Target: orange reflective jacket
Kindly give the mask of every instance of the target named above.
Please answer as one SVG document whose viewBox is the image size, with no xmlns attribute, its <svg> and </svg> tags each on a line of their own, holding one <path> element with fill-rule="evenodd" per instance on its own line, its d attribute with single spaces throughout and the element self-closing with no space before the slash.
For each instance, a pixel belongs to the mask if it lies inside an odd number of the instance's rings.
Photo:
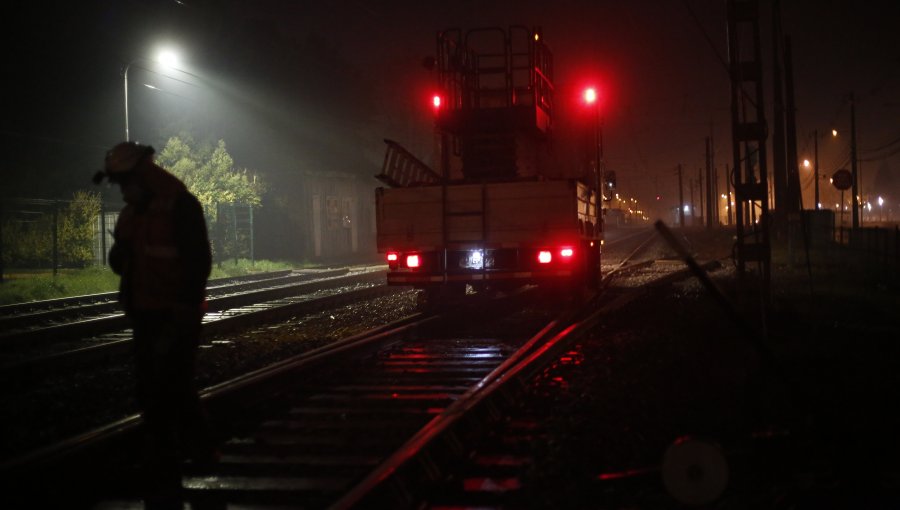
<svg viewBox="0 0 900 510">
<path fill-rule="evenodd" d="M 115 242 L 110 255 L 110 263 L 114 270 L 122 276 L 120 287 L 120 299 L 126 311 L 139 310 L 159 310 L 197 306 L 203 302 L 206 282 L 211 268 L 211 256 L 202 208 L 194 196 L 190 194 L 182 182 L 164 170 L 155 166 L 147 170 L 142 186 L 146 198 L 138 203 L 130 203 L 122 210 L 115 228 Z"/>
</svg>

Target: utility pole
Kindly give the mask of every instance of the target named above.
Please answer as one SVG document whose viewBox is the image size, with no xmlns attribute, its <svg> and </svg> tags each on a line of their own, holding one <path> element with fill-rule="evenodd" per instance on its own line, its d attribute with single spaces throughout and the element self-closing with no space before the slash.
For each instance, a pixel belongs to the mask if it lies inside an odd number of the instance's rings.
<svg viewBox="0 0 900 510">
<path fill-rule="evenodd" d="M 732 225 L 732 216 L 731 193 L 731 174 L 727 162 L 725 166 L 726 184 L 726 207 L 727 225 L 730 226 Z"/>
<path fill-rule="evenodd" d="M 699 209 L 700 211 L 701 219 L 700 223 L 702 226 L 705 221 L 704 208 L 704 197 L 703 186 L 704 182 L 703 177 L 703 169 L 699 167 L 698 172 L 698 193 L 700 205 Z"/>
<path fill-rule="evenodd" d="M 780 10 L 780 4 L 779 0 L 774 0 L 772 4 L 772 79 L 773 101 L 774 110 L 772 124 L 773 172 L 774 220 L 777 235 L 782 235 L 785 230 L 784 226 L 789 208 L 787 202 L 787 157 L 785 143 L 785 112 L 783 88 L 784 87 L 781 63 L 782 51 L 782 32 Z"/>
<path fill-rule="evenodd" d="M 679 213 L 680 225 L 683 229 L 685 226 L 684 203 L 683 193 L 682 166 L 680 162 L 677 167 L 678 178 L 679 192 Z"/>
<path fill-rule="evenodd" d="M 696 209 L 694 203 L 694 183 L 693 179 L 689 179 L 690 203 L 690 208 L 692 215 L 692 227 L 696 221 Z"/>
<path fill-rule="evenodd" d="M 820 201 L 819 188 L 819 175 L 818 152 L 818 131 L 816 128 L 814 131 L 814 202 L 814 210 L 818 210 Z"/>
<path fill-rule="evenodd" d="M 758 262 L 760 273 L 762 301 L 764 305 L 770 304 L 771 260 L 767 154 L 766 142 L 769 132 L 765 109 L 760 21 L 759 0 L 727 0 L 727 25 L 729 64 L 731 83 L 732 168 L 734 173 L 735 212 L 736 216 L 735 255 L 738 274 L 743 280 L 748 262 Z M 780 80 L 775 80 L 777 90 Z M 759 224 L 754 220 L 759 216 Z"/>
<path fill-rule="evenodd" d="M 856 129 L 854 95 L 852 91 L 850 95 L 851 119 L 851 160 L 852 188 L 851 192 L 852 196 L 852 228 L 857 229 L 859 225 L 858 175 L 857 160 Z"/>
<path fill-rule="evenodd" d="M 800 185 L 796 135 L 796 110 L 794 93 L 793 74 L 792 52 L 791 37 L 784 36 L 784 51 L 786 110 L 787 188 L 787 214 L 798 213 L 802 210 L 802 197 Z"/>
<path fill-rule="evenodd" d="M 719 196 L 718 172 L 717 168 L 713 165 L 713 196 L 716 204 L 714 209 L 715 213 L 715 224 L 717 227 L 720 223 L 720 208 L 718 205 Z"/>
<path fill-rule="evenodd" d="M 708 229 L 713 227 L 714 213 L 714 200 L 712 196 L 712 180 L 711 155 L 711 142 L 710 137 L 706 137 L 705 143 L 706 145 L 706 185 L 705 189 L 706 197 L 706 226 Z"/>
</svg>

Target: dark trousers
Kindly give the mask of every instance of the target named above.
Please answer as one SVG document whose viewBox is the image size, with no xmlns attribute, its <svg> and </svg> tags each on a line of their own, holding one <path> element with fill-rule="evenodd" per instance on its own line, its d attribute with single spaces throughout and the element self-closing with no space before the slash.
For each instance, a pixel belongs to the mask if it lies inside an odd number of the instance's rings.
<svg viewBox="0 0 900 510">
<path fill-rule="evenodd" d="M 180 497 L 181 481 L 181 462 L 184 458 L 205 459 L 216 447 L 200 404 L 194 380 L 196 356 L 200 336 L 202 315 L 198 307 L 197 311 L 138 311 L 131 314 L 136 352 L 137 398 L 144 419 L 146 434 L 144 466 L 149 500 L 153 498 L 167 500 Z"/>
</svg>

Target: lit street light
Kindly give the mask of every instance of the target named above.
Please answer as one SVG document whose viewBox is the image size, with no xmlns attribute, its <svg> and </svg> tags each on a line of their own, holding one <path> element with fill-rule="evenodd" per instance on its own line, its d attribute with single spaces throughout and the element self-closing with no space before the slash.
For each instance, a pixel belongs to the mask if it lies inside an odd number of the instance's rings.
<svg viewBox="0 0 900 510">
<path fill-rule="evenodd" d="M 149 61 L 147 58 L 139 57 L 132 60 L 125 65 L 123 72 L 124 98 L 125 128 L 125 141 L 130 141 L 129 117 L 128 100 L 128 73 L 132 65 L 140 61 Z M 163 50 L 158 53 L 155 61 L 161 64 L 167 68 L 174 68 L 178 62 L 177 54 L 170 50 Z"/>
<path fill-rule="evenodd" d="M 813 132 L 814 144 L 814 161 L 813 165 L 814 169 L 814 209 L 818 210 L 820 206 L 819 180 L 820 176 L 819 172 L 818 153 L 818 131 L 816 128 Z M 804 158 L 803 165 L 806 169 L 810 167 L 810 161 Z M 837 137 L 838 133 L 836 129 L 832 128 L 832 136 Z"/>
</svg>

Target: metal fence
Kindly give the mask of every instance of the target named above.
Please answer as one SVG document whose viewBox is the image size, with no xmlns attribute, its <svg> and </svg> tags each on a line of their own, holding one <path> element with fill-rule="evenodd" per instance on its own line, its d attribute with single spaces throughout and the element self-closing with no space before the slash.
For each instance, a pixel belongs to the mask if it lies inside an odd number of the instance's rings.
<svg viewBox="0 0 900 510">
<path fill-rule="evenodd" d="M 231 259 L 236 260 L 242 258 L 255 262 L 254 215 L 254 210 L 252 206 L 244 204 L 228 203 L 226 204 L 217 204 L 217 210 L 216 219 L 210 232 L 214 261 L 221 262 Z"/>
<path fill-rule="evenodd" d="M 833 231 L 833 240 L 849 261 L 859 265 L 858 269 L 872 279 L 896 285 L 900 282 L 900 227 L 864 227 L 856 229 L 840 226 Z"/>
<path fill-rule="evenodd" d="M 900 285 L 900 227 L 894 224 L 853 228 L 841 224 L 833 211 L 828 210 L 804 211 L 804 221 L 802 226 L 798 225 L 794 228 L 803 228 L 811 247 L 824 261 L 841 268 L 841 270 L 858 274 L 870 281 L 896 286 Z M 803 238 L 795 235 L 795 247 L 799 247 L 799 241 Z M 798 250 L 794 249 L 794 256 L 798 255 Z"/>
<path fill-rule="evenodd" d="M 123 203 L 103 203 L 98 196 L 87 194 L 69 200 L 14 198 L 4 198 L 0 204 L 0 282 L 8 269 L 49 270 L 56 274 L 59 268 L 79 268 L 95 265 L 106 265 L 108 252 L 113 243 L 113 232 Z M 254 210 L 252 206 L 241 204 L 219 204 L 216 209 L 216 219 L 208 227 L 215 261 L 245 258 L 255 261 Z"/>
<path fill-rule="evenodd" d="M 93 264 L 98 265 L 107 266 L 107 256 L 114 240 L 113 235 L 114 229 L 119 216 L 119 211 L 108 211 L 103 207 L 93 223 Z"/>
<path fill-rule="evenodd" d="M 107 240 L 99 238 L 101 223 L 114 224 L 116 215 L 104 214 L 104 206 L 97 195 L 85 193 L 76 195 L 72 200 L 13 198 L 5 198 L 0 204 L 0 276 L 4 268 L 17 268 L 33 270 L 49 269 L 56 273 L 57 269 L 67 267 L 83 267 L 102 262 L 104 257 L 99 245 Z"/>
</svg>

